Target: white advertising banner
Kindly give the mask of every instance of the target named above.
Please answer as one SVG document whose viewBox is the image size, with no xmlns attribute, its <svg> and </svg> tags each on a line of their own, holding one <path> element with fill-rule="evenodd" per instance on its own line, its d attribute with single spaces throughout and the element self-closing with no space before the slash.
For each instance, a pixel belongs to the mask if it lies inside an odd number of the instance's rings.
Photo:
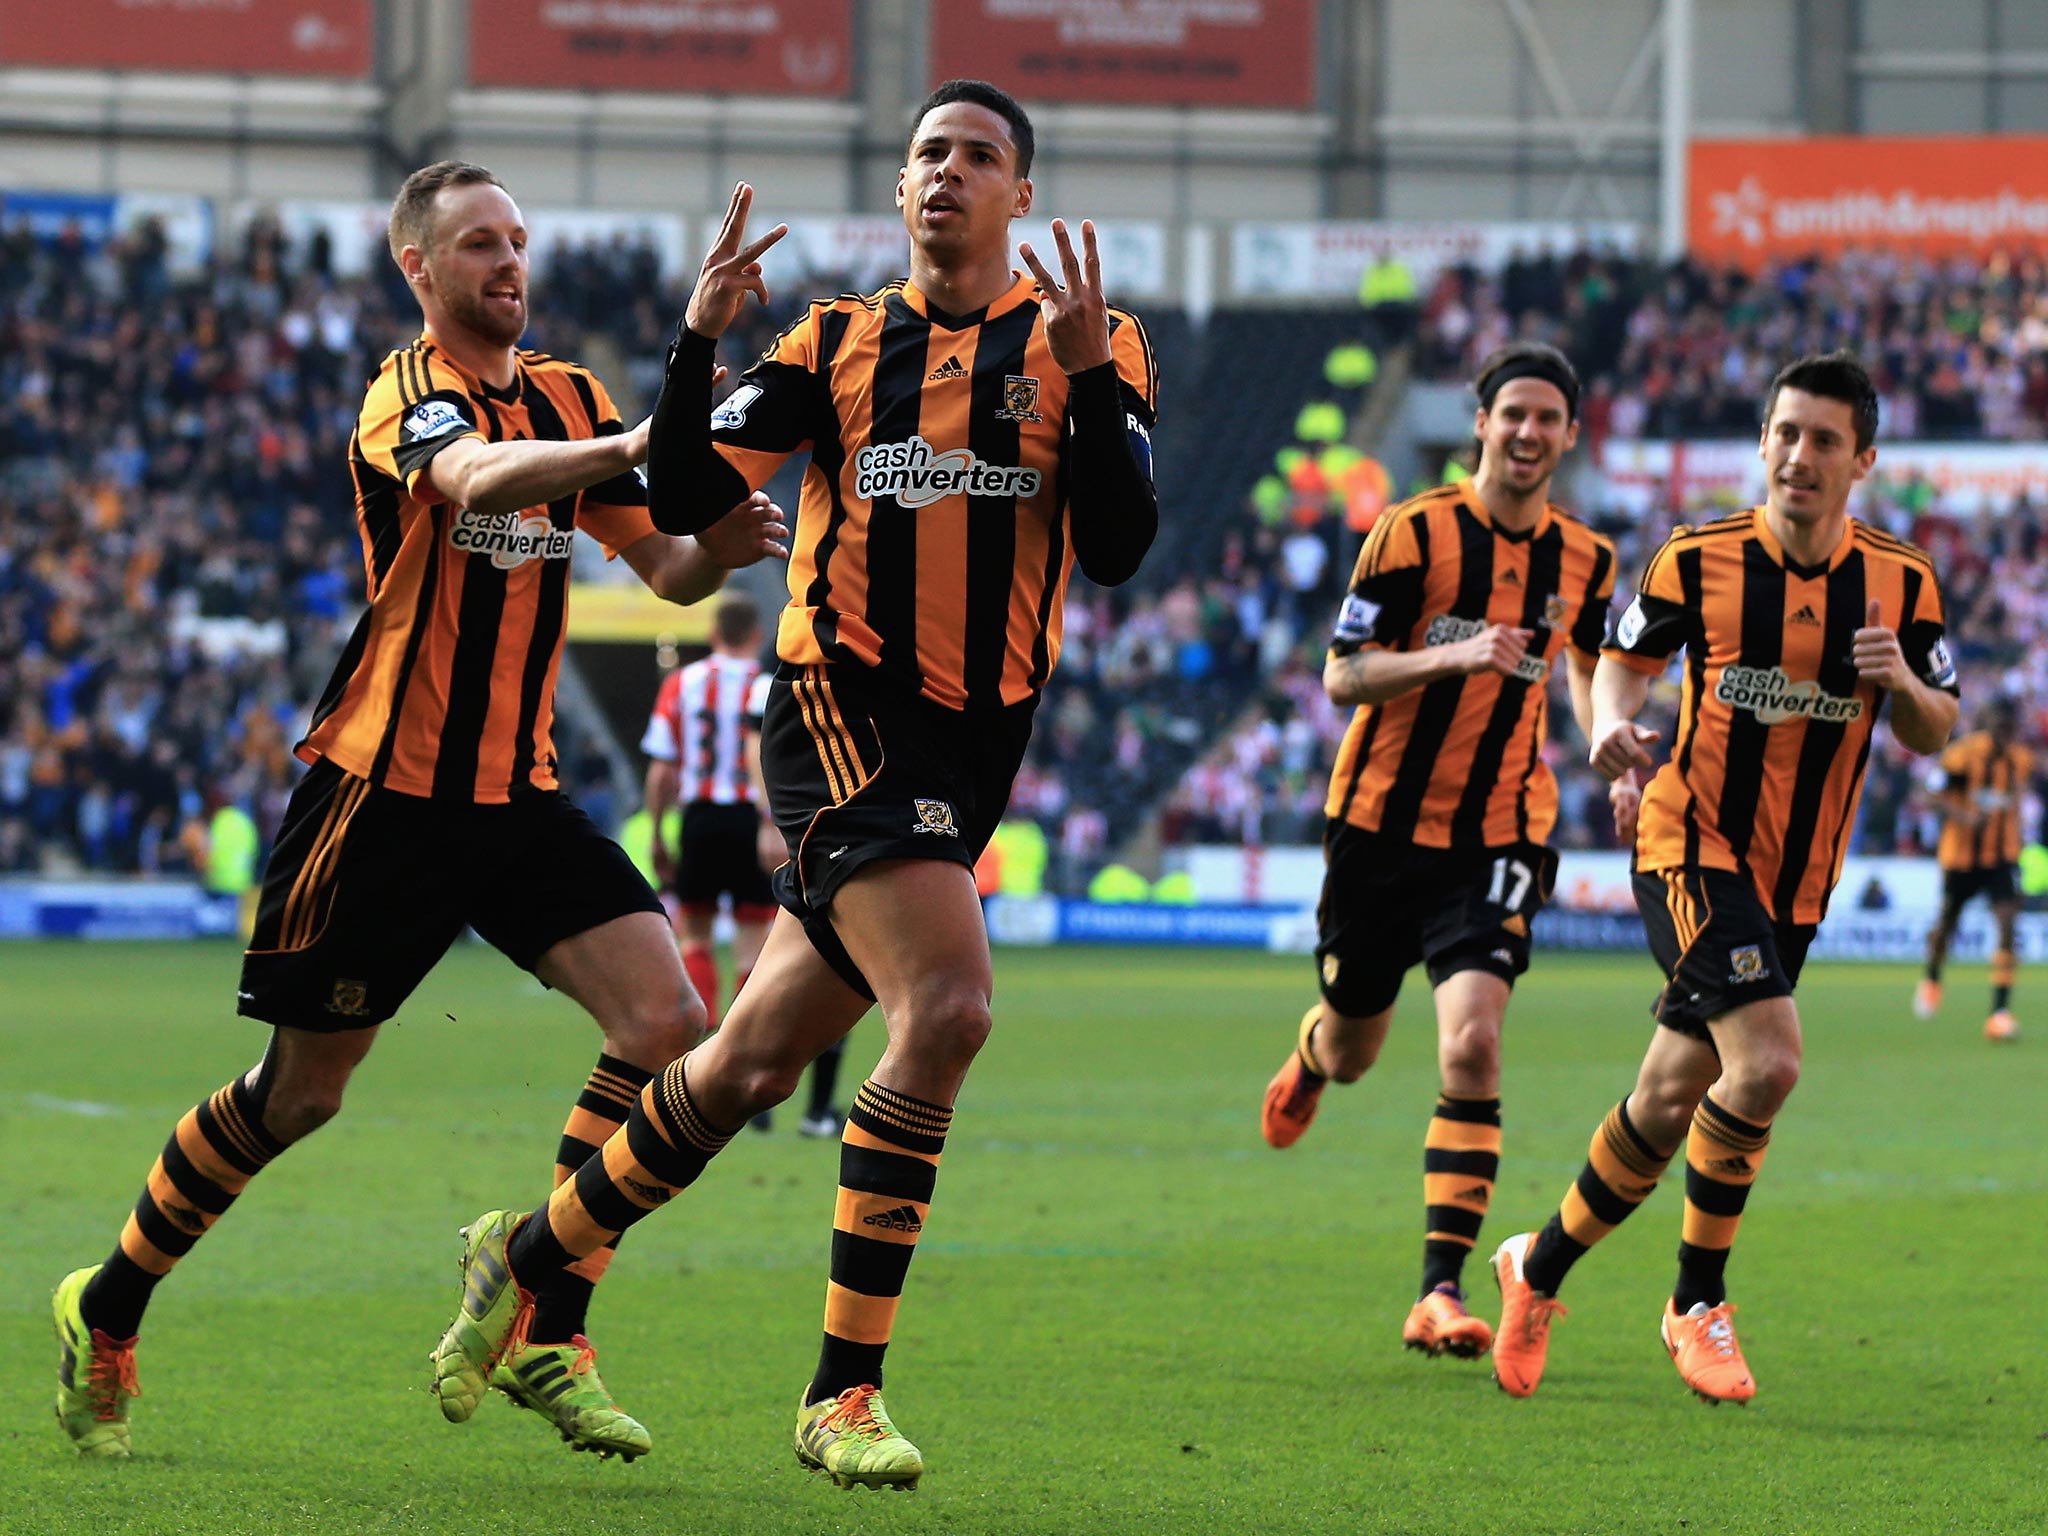
<svg viewBox="0 0 2048 1536">
<path fill-rule="evenodd" d="M 276 203 L 249 201 L 236 205 L 229 218 L 231 248 L 257 216 L 273 216 L 294 251 L 302 254 L 316 232 L 324 231 L 329 239 L 334 272 L 345 277 L 363 276 L 388 259 L 389 204 L 332 200 L 288 200 Z M 671 213 L 527 208 L 529 251 L 537 289 L 558 246 L 591 243 L 606 247 L 615 241 L 653 245 L 665 274 L 676 275 L 701 263 L 702 252 L 688 249 L 684 219 Z"/>
<path fill-rule="evenodd" d="M 1765 486 L 1756 440 L 1724 439 L 1688 442 L 1657 440 L 1620 441 L 1611 439 L 1601 445 L 1599 465 L 1614 502 L 1639 515 L 1675 499 L 1722 495 L 1751 505 L 1763 498 Z M 2036 502 L 2048 497 L 2048 456 L 2039 445 L 2006 443 L 1892 443 L 1879 440 L 1876 474 L 1881 477 L 1923 476 L 1936 487 L 1945 510 L 1957 513 L 2004 512 L 2023 494 Z"/>
<path fill-rule="evenodd" d="M 798 216 L 787 219 L 790 231 L 763 259 L 764 274 L 778 299 L 807 296 L 818 283 L 844 285 L 864 294 L 908 272 L 909 239 L 900 215 Z M 1150 221 L 1097 221 L 1096 230 L 1104 282 L 1112 302 L 1158 298 L 1168 291 L 1165 227 Z M 1013 226 L 1013 244 L 1029 243 L 1043 264 L 1057 276 L 1061 270 L 1048 221 L 1026 220 Z M 707 248 L 718 227 L 712 220 L 699 225 L 701 243 Z M 1077 256 L 1080 251 L 1079 218 L 1068 221 Z M 1012 257 L 1015 268 L 1028 271 L 1020 258 Z"/>
<path fill-rule="evenodd" d="M 1442 267 L 1469 264 L 1488 270 L 1502 268 L 1516 253 L 1565 252 L 1586 247 L 1632 252 L 1640 246 L 1640 228 L 1631 222 L 1298 222 L 1237 223 L 1231 227 L 1228 295 L 1245 298 L 1356 299 L 1363 273 L 1383 253 L 1391 253 L 1407 264 L 1420 284 L 1428 284 Z"/>
</svg>

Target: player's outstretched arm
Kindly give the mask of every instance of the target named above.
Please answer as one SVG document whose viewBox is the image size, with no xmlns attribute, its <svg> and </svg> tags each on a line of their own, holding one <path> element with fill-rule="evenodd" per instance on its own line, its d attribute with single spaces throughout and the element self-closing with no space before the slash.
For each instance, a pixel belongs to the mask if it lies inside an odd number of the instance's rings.
<svg viewBox="0 0 2048 1536">
<path fill-rule="evenodd" d="M 657 531 L 627 546 L 619 553 L 653 593 L 669 601 L 688 606 L 719 590 L 730 572 L 769 558 L 787 559 L 789 532 L 784 511 L 763 492 L 753 492 L 695 537 L 674 537 Z"/>
<path fill-rule="evenodd" d="M 423 477 L 432 483 L 435 494 L 450 504 L 484 514 L 498 514 L 546 504 L 630 471 L 646 457 L 649 425 L 645 422 L 627 432 L 577 441 L 524 440 L 491 442 L 470 435 L 450 443 L 432 458 Z"/>
</svg>

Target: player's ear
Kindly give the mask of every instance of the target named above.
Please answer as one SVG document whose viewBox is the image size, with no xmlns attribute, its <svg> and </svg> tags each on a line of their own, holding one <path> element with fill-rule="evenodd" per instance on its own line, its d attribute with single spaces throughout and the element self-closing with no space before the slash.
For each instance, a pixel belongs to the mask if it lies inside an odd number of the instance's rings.
<svg viewBox="0 0 2048 1536">
<path fill-rule="evenodd" d="M 905 206 L 907 194 L 907 180 L 909 172 L 909 167 L 905 166 L 899 168 L 894 195 L 895 205 L 899 210 Z"/>
<path fill-rule="evenodd" d="M 1473 435 L 1483 443 L 1489 414 L 1487 410 L 1482 406 L 1475 411 Z"/>
<path fill-rule="evenodd" d="M 1013 217 L 1023 217 L 1029 213 L 1033 199 L 1033 183 L 1027 176 L 1018 180 L 1017 193 L 1013 208 Z"/>
<path fill-rule="evenodd" d="M 408 244 L 401 248 L 397 261 L 410 287 L 426 286 L 426 256 L 419 246 Z"/>
<path fill-rule="evenodd" d="M 1568 424 L 1562 439 L 1562 451 L 1569 452 L 1574 448 L 1578 439 L 1580 427 L 1580 421 L 1574 417 Z"/>
<path fill-rule="evenodd" d="M 1856 455 L 1852 465 L 1852 483 L 1865 479 L 1873 468 L 1877 457 L 1877 449 L 1874 443 Z"/>
</svg>

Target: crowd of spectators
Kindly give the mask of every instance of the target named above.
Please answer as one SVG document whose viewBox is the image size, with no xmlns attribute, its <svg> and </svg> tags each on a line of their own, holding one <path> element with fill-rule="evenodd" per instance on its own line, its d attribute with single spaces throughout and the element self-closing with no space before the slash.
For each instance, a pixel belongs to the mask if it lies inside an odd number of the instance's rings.
<svg viewBox="0 0 2048 1536">
<path fill-rule="evenodd" d="M 1665 263 L 1588 250 L 1520 254 L 1495 275 L 1460 266 L 1442 270 L 1422 301 L 1416 362 L 1421 377 L 1462 382 L 1492 348 L 1516 338 L 1552 341 L 1572 355 L 1588 385 L 1583 414 L 1586 447 L 1614 439 L 1746 436 L 1755 432 L 1757 403 L 1777 366 L 1800 354 L 1847 347 L 1867 361 L 1879 386 L 1887 435 L 1896 440 L 2038 440 L 2048 435 L 2048 266 L 2039 254 L 1934 259 L 1879 251 L 1771 264 L 1754 273 L 1688 260 Z"/>
<path fill-rule="evenodd" d="M 292 252 L 274 226 L 258 223 L 201 273 L 174 276 L 152 225 L 103 246 L 0 230 L 0 872 L 177 872 L 193 862 L 189 828 L 219 803 L 241 804 L 268 833 L 298 770 L 288 751 L 360 607 L 362 569 L 344 457 L 363 381 L 418 325 L 409 299 L 390 275 L 339 277 L 320 242 Z M 1057 884 L 1074 888 L 1154 809 L 1164 843 L 1315 840 L 1330 766 L 1346 720 L 1319 688 L 1325 631 L 1360 535 L 1341 515 L 1300 518 L 1290 501 L 1278 515 L 1223 528 L 1213 557 L 1106 593 L 1077 578 L 1067 613 L 1065 648 L 1013 806 L 1046 827 Z M 1425 372 L 1465 377 L 1478 354 L 1511 335 L 1540 335 L 1569 346 L 1591 378 L 1586 427 L 1610 432 L 1711 431 L 1749 423 L 1770 362 L 1808 346 L 1858 345 L 1885 370 L 1887 435 L 1953 429 L 2021 437 L 2042 429 L 2048 379 L 2048 291 L 2038 262 L 1938 268 L 1875 256 L 1742 275 L 1580 254 L 1517 261 L 1496 277 L 1449 270 L 1421 300 L 1416 348 Z M 1922 480 L 1870 485 L 1856 510 L 1936 553 L 1967 699 L 2021 698 L 2035 739 L 2048 724 L 2048 549 L 2040 508 L 1959 516 Z M 542 254 L 530 344 L 575 355 L 602 329 L 644 395 L 684 295 L 643 246 L 613 242 Z M 1880 731 L 1859 837 L 1866 851 L 1925 849 L 1935 830 L 1924 770 Z M 1550 759 L 1561 778 L 1560 845 L 1612 846 L 1604 792 L 1584 764 L 1558 674 Z M 1676 518 L 1594 513 L 1618 540 L 1626 579 Z M 789 316 L 750 311 L 727 359 L 742 366 Z"/>
<path fill-rule="evenodd" d="M 220 803 L 241 804 L 268 836 L 298 771 L 289 750 L 360 609 L 363 571 L 346 451 L 364 385 L 385 355 L 417 333 L 418 317 L 400 283 L 337 277 L 323 241 L 291 253 L 276 226 L 259 222 L 200 273 L 173 275 L 161 229 L 148 223 L 95 249 L 74 229 L 45 242 L 18 224 L 0 232 L 0 873 L 175 872 L 191 866 L 196 842 L 186 834 Z M 531 345 L 574 345 L 572 327 L 537 328 Z"/>
</svg>

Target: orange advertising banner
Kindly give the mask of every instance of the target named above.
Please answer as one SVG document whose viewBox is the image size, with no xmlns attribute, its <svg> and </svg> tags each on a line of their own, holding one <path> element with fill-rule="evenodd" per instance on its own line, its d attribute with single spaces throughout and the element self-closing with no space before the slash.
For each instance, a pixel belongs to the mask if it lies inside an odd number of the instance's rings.
<svg viewBox="0 0 2048 1536">
<path fill-rule="evenodd" d="M 371 67 L 372 0 L 66 0 L 60 4 L 10 0 L 0 7 L 0 66 L 18 65 L 119 70 L 166 70 L 361 78 Z"/>
<path fill-rule="evenodd" d="M 1769 260 L 1877 249 L 1937 255 L 2048 245 L 2048 136 L 1990 137 L 1828 137 L 1694 142 L 1689 159 L 1689 246 L 1696 257 L 1755 267 Z"/>
<path fill-rule="evenodd" d="M 849 88 L 852 45 L 852 0 L 487 0 L 473 0 L 470 11 L 470 79 L 476 85 L 672 92 L 839 96 Z"/>
</svg>

